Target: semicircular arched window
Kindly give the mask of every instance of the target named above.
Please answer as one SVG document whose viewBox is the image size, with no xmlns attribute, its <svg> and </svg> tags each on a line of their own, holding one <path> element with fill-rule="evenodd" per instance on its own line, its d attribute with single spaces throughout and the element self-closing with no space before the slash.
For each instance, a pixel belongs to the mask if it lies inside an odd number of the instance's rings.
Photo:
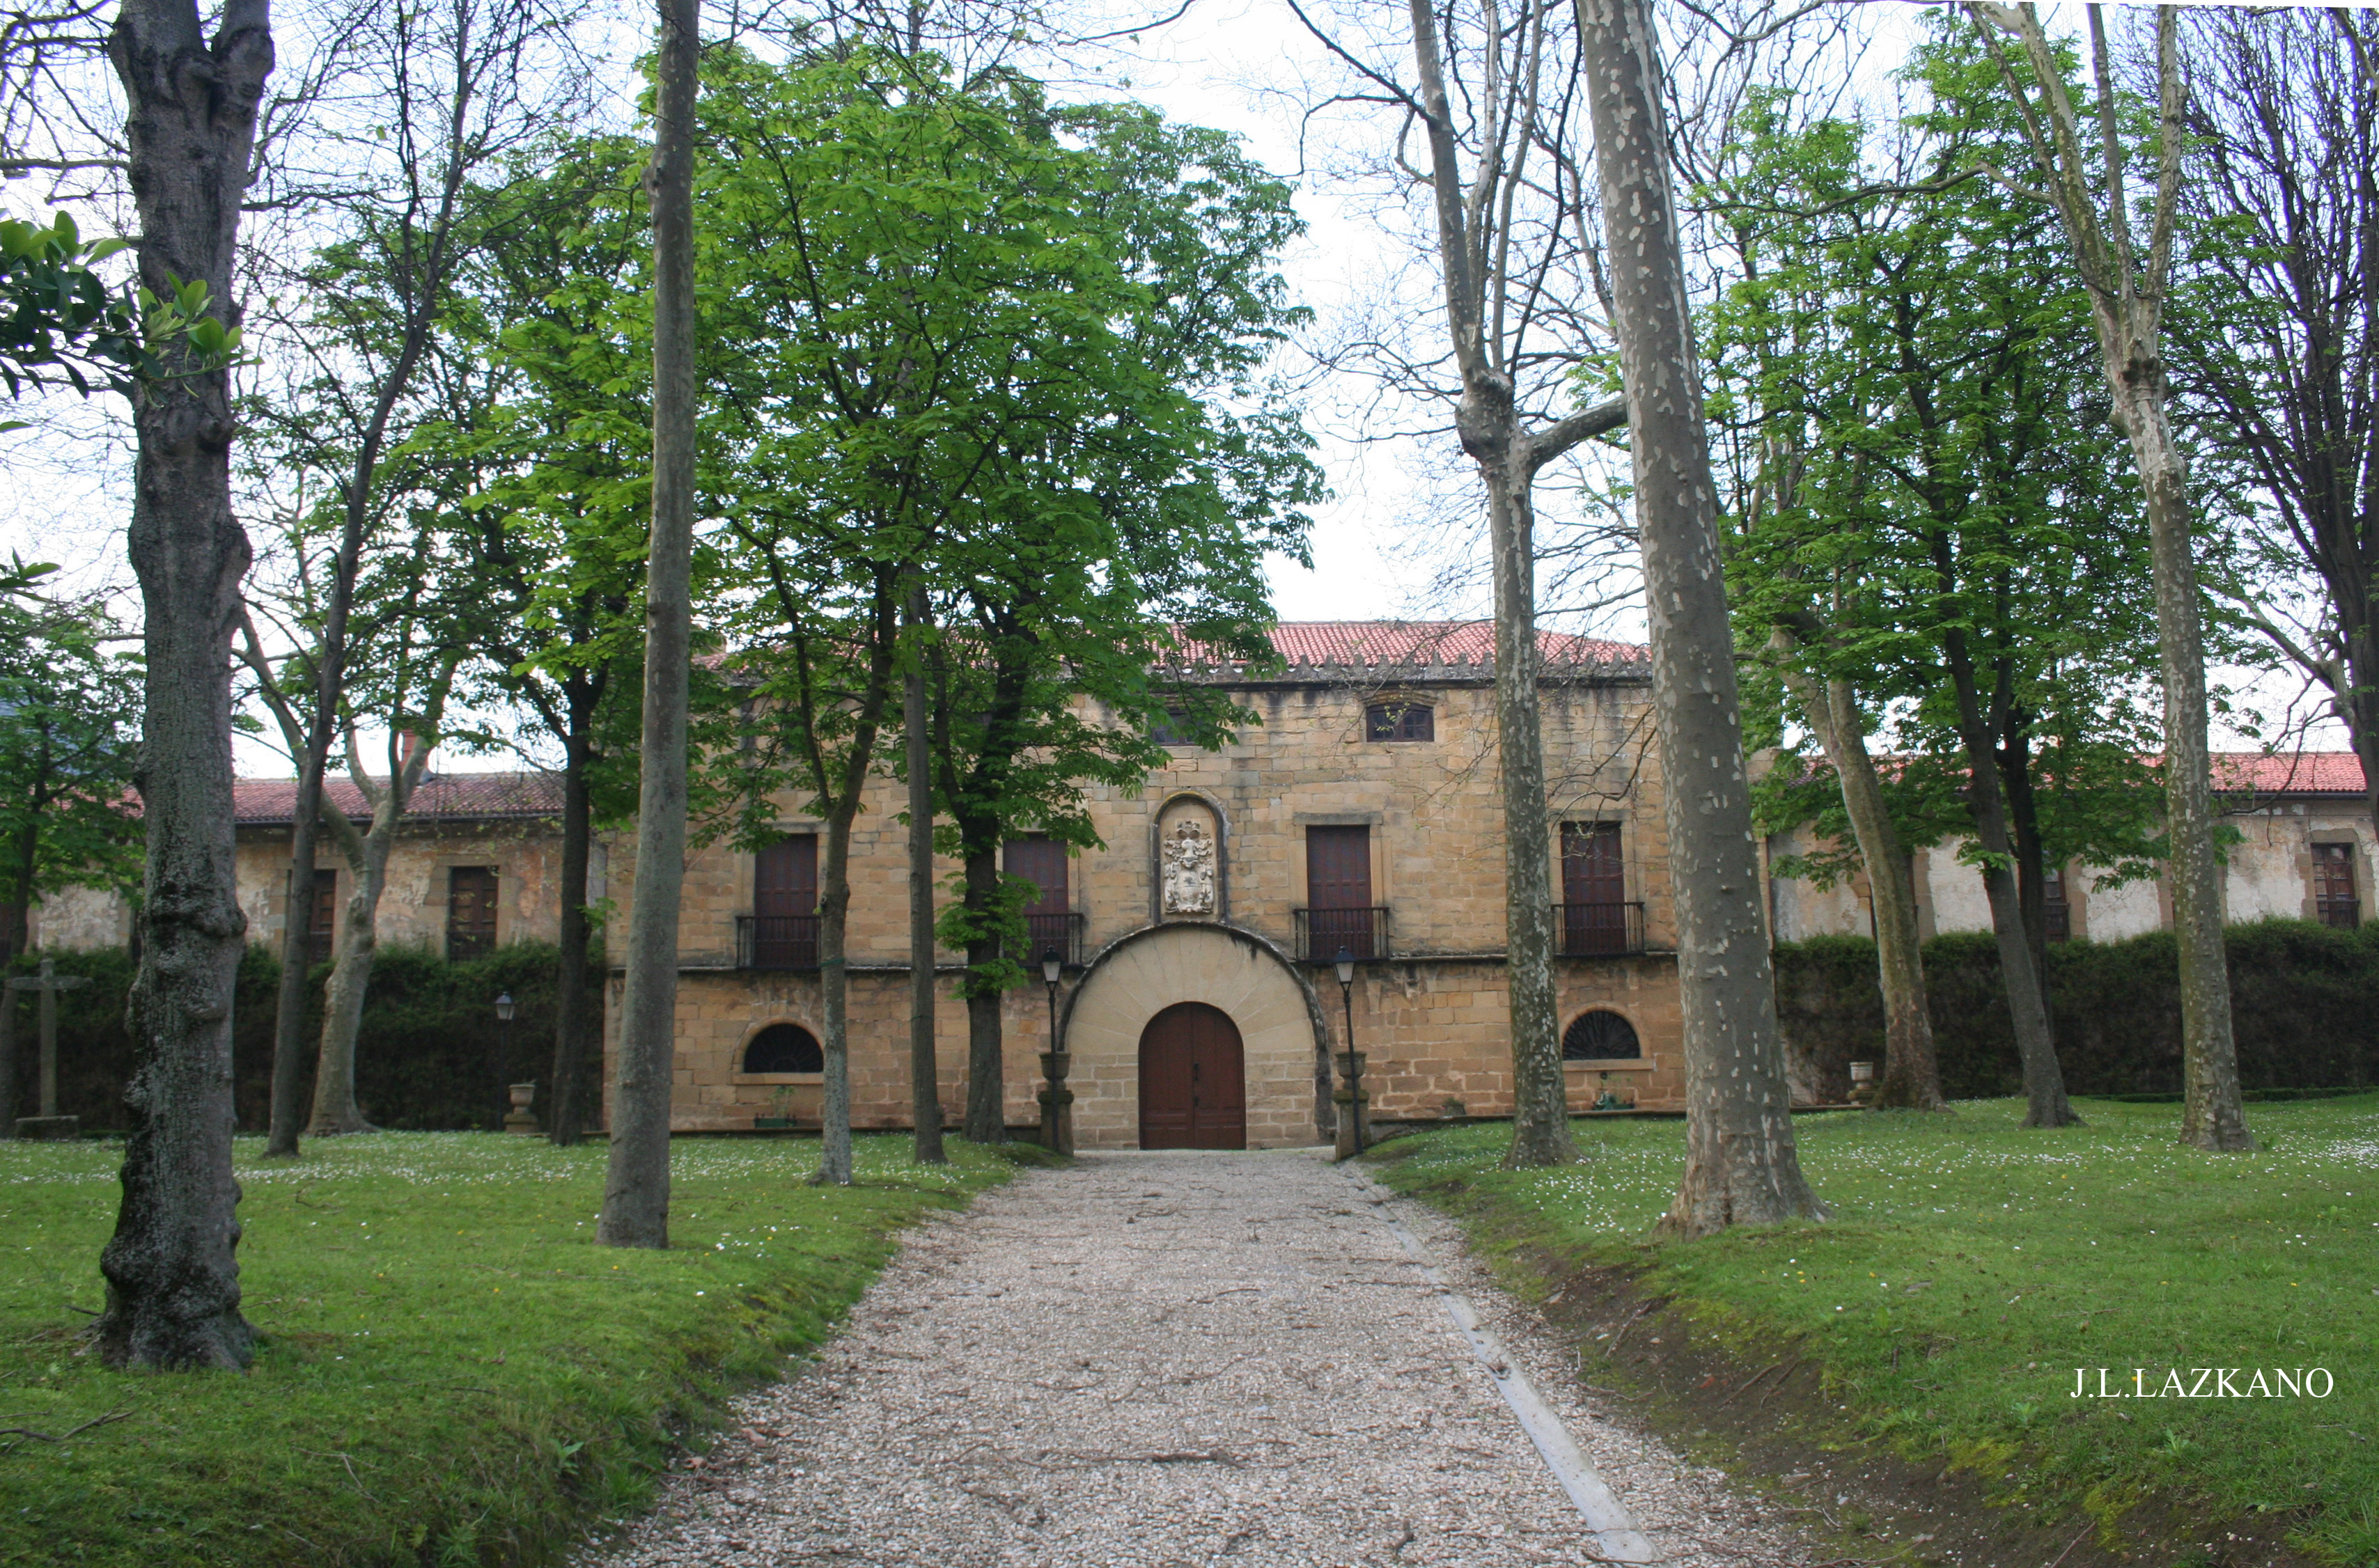
<svg viewBox="0 0 2379 1568">
<path fill-rule="evenodd" d="M 1564 1036 L 1562 1055 L 1564 1061 L 1641 1058 L 1641 1045 L 1633 1025 L 1617 1012 L 1597 1009 L 1580 1014 L 1569 1026 Z"/>
<path fill-rule="evenodd" d="M 747 1074 L 792 1074 L 823 1073 L 823 1050 L 816 1039 L 808 1030 L 792 1023 L 775 1023 L 758 1031 L 745 1048 L 742 1071 Z"/>
</svg>

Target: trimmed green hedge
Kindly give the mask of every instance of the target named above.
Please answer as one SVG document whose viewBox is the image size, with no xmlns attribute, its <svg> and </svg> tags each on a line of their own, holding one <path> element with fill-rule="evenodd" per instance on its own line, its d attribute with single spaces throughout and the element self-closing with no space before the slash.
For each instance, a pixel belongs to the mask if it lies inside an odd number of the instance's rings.
<svg viewBox="0 0 2379 1568">
<path fill-rule="evenodd" d="M 453 963 L 418 947 L 383 947 L 376 956 L 357 1049 L 358 1101 L 367 1117 L 380 1127 L 406 1129 L 495 1129 L 508 1107 L 507 1084 L 535 1081 L 539 1116 L 549 1104 L 560 955 L 551 943 L 518 943 L 474 959 Z M 121 1130 L 127 1123 L 120 1094 L 133 1069 L 133 1045 L 124 1022 L 126 995 L 135 967 L 125 948 L 55 954 L 57 972 L 90 976 L 91 985 L 59 995 L 60 1111 L 80 1116 L 87 1130 Z M 265 1129 L 280 963 L 274 953 L 251 945 L 240 966 L 235 1001 L 234 1046 L 237 1113 L 242 1131 Z M 14 1116 L 33 1115 L 38 1089 L 37 1013 L 30 995 L 18 1002 Z M 318 1040 L 324 964 L 312 975 L 308 1042 Z M 508 991 L 517 1007 L 509 1027 L 496 1020 L 492 998 Z M 599 1051 L 591 1051 L 583 1090 L 599 1096 Z M 6 966 L 10 974 L 32 972 L 38 959 L 23 956 Z M 310 1105 L 313 1064 L 308 1055 L 302 1089 Z"/>
<path fill-rule="evenodd" d="M 2231 926 L 2227 934 L 2240 1071 L 2246 1090 L 2338 1088 L 2379 1083 L 2379 923 L 2344 931 L 2304 921 L 2269 920 Z M 2069 1092 L 2088 1095 L 2172 1093 L 2181 1090 L 2177 947 L 2170 933 L 2153 933 L 2114 943 L 2077 941 L 2051 946 L 2048 964 L 2055 1041 Z M 1865 937 L 1829 937 L 1780 946 L 1775 956 L 1780 1018 L 1787 1039 L 1814 1060 L 1825 1098 L 1847 1095 L 1849 1061 L 1882 1058 L 1883 1024 L 1874 943 Z M 1986 932 L 1937 936 L 1924 947 L 1928 995 L 1944 1090 L 1953 1099 L 2021 1094 L 2021 1073 L 2001 984 L 1995 939 Z"/>
</svg>

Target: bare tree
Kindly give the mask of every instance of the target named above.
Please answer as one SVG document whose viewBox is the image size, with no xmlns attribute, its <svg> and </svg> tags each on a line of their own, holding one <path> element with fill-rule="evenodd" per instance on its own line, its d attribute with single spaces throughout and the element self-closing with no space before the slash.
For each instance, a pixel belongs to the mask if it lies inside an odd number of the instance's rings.
<svg viewBox="0 0 2379 1568">
<path fill-rule="evenodd" d="M 2019 110 L 2043 189 L 2033 189 L 1995 170 L 2004 185 L 2055 205 L 2088 295 L 2116 425 L 2131 445 L 2150 522 L 2163 684 L 2168 861 L 2180 955 L 2185 1095 L 2180 1140 L 2213 1151 L 2252 1149 L 2240 1098 L 2223 928 L 2223 869 L 2215 837 L 2207 734 L 2207 701 L 2199 593 L 2192 549 L 2187 464 L 2168 416 L 2168 380 L 2160 343 L 2181 183 L 2183 95 L 2175 6 L 2159 6 L 2156 25 L 2158 168 L 2151 231 L 2144 254 L 2134 245 L 2125 140 L 2101 6 L 2087 7 L 2098 132 L 2097 165 L 2091 164 L 2077 109 L 2035 6 L 1981 3 L 1968 6 Z M 2002 31 L 2017 39 L 2026 71 L 2021 73 L 1999 43 Z"/>
<path fill-rule="evenodd" d="M 370 87 L 335 116 L 318 114 L 309 157 L 321 164 L 320 205 L 339 216 L 343 232 L 333 250 L 287 277 L 297 309 L 278 335 L 295 356 L 304 384 L 264 410 L 277 465 L 326 475 L 337 525 L 292 673 L 306 686 L 299 730 L 288 737 L 296 778 L 272 1087 L 268 1153 L 298 1152 L 298 1092 L 305 1047 L 310 906 L 323 776 L 337 738 L 350 649 L 349 623 L 359 570 L 393 499 L 381 480 L 385 454 L 409 432 L 408 404 L 456 273 L 474 241 L 475 184 L 540 137 L 575 118 L 586 102 L 586 74 L 569 41 L 578 12 L 565 0 L 441 0 L 431 7 L 379 0 L 359 9 L 339 33 L 344 76 Z"/>
<path fill-rule="evenodd" d="M 230 452 L 236 432 L 223 368 L 163 381 L 135 393 L 136 468 L 127 550 L 141 588 L 145 620 L 144 762 L 139 778 L 147 837 L 142 957 L 127 1011 L 139 1062 L 126 1095 L 130 1119 L 116 1228 L 102 1257 L 108 1303 L 91 1333 L 111 1366 L 232 1369 L 248 1363 L 255 1333 L 239 1312 L 237 1185 L 233 1176 L 232 995 L 247 928 L 235 887 L 229 646 L 251 549 L 231 508 Z M 121 0 L 108 49 L 129 105 L 126 134 L 130 185 L 140 220 L 139 278 L 163 298 L 185 282 L 205 282 L 215 310 L 233 325 L 236 236 L 261 98 L 273 61 L 269 0 L 226 0 L 209 36 L 194 0 Z"/>
<path fill-rule="evenodd" d="M 654 151 L 646 175 L 655 244 L 653 414 L 654 423 L 653 518 L 646 590 L 646 635 L 635 892 L 631 916 L 606 1190 L 597 1235 L 606 1246 L 667 1247 L 680 899 L 686 853 L 688 808 L 692 540 L 695 493 L 695 405 L 693 198 L 694 119 L 700 65 L 699 7 L 694 0 L 661 0 Z"/>
<path fill-rule="evenodd" d="M 2318 609 L 2300 625 L 2265 602 L 2249 606 L 2249 618 L 2322 692 L 2361 760 L 2371 807 L 2379 814 L 2379 14 L 2343 8 L 2191 11 L 2182 21 L 2192 40 L 2182 207 L 2208 237 L 2187 260 L 2203 299 L 2170 324 L 2182 393 L 2208 414 L 2202 425 L 2265 493 L 2279 526 L 2266 537 L 2266 563 L 2280 576 L 2316 579 Z"/>
<path fill-rule="evenodd" d="M 1642 545 L 1667 826 L 1675 900 L 1687 1086 L 1687 1164 L 1682 1187 L 1662 1227 L 1689 1237 L 1713 1234 L 1730 1225 L 1824 1214 L 1798 1165 L 1774 995 L 1743 747 L 1732 634 L 1716 526 L 1717 499 L 1703 417 L 1701 380 L 1673 200 L 1661 77 L 1648 0 L 1576 0 L 1581 67 L 1590 105 L 1608 253 L 1612 320 L 1619 344 Z"/>
<path fill-rule="evenodd" d="M 1435 240 L 1440 301 L 1456 386 L 1444 388 L 1441 365 L 1407 358 L 1383 366 L 1388 380 L 1453 404 L 1453 428 L 1483 488 L 1494 585 L 1496 707 L 1506 861 L 1507 979 L 1516 1107 L 1509 1164 L 1543 1166 L 1573 1160 L 1552 973 L 1552 851 L 1539 707 L 1542 657 L 1535 614 L 1534 487 L 1545 466 L 1624 422 L 1624 404 L 1613 398 L 1565 415 L 1546 409 L 1571 400 L 1566 376 L 1585 354 L 1593 330 L 1569 287 L 1596 265 L 1583 240 L 1584 190 L 1566 154 L 1575 94 L 1559 60 L 1561 11 L 1551 0 L 1481 0 L 1478 6 L 1408 0 L 1410 84 L 1374 48 L 1359 53 L 1291 2 L 1307 27 L 1364 84 L 1360 98 L 1394 108 L 1426 146 L 1426 170 L 1405 162 L 1401 139 L 1395 165 L 1414 191 L 1425 194 Z"/>
</svg>

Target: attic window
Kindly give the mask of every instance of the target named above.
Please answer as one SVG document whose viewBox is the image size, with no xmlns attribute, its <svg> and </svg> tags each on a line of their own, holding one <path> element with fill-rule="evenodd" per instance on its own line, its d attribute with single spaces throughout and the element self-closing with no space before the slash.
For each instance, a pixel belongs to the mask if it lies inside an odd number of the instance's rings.
<svg viewBox="0 0 2379 1568">
<path fill-rule="evenodd" d="M 1151 739 L 1156 745 L 1170 747 L 1195 745 L 1195 741 L 1185 731 L 1188 722 L 1185 713 L 1179 708 L 1168 706 L 1165 711 L 1164 716 L 1153 724 L 1151 730 Z"/>
<path fill-rule="evenodd" d="M 1433 710 L 1430 706 L 1413 702 L 1394 701 L 1370 705 L 1366 709 L 1366 740 L 1373 742 L 1434 742 Z"/>
</svg>

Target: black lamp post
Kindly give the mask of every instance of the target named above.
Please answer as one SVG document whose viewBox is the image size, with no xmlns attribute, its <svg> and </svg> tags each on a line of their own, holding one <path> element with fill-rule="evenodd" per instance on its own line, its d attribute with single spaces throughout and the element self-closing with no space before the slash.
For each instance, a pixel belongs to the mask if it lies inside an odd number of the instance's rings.
<svg viewBox="0 0 2379 1568">
<path fill-rule="evenodd" d="M 1041 967 L 1047 993 L 1049 1015 L 1049 1049 L 1041 1055 L 1045 1084 L 1038 1097 L 1042 1111 L 1042 1142 L 1050 1152 L 1069 1155 L 1074 1152 L 1070 1107 L 1074 1095 L 1065 1087 L 1070 1063 L 1059 1039 L 1057 1000 L 1063 965 L 1061 955 L 1052 947 L 1042 955 Z"/>
<path fill-rule="evenodd" d="M 1350 994 L 1356 965 L 1350 951 L 1342 946 L 1335 956 L 1334 968 L 1341 987 L 1345 1023 L 1345 1047 L 1338 1058 L 1343 1085 L 1333 1097 L 1339 1109 L 1335 1151 L 1340 1159 L 1361 1153 L 1366 1145 L 1365 1100 L 1360 1080 L 1365 1057 L 1355 1050 Z"/>
</svg>

